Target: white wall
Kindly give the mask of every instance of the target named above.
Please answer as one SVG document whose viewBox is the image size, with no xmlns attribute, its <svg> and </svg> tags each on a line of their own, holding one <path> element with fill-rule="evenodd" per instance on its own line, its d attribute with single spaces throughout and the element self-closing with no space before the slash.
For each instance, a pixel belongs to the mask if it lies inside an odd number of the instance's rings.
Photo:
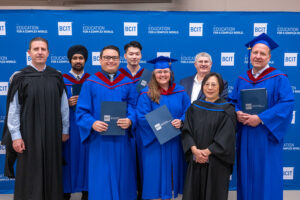
<svg viewBox="0 0 300 200">
<path fill-rule="evenodd" d="M 173 0 L 172 3 L 159 3 L 130 4 L 114 4 L 82 5 L 50 6 L 3 6 L 0 0 L 1 9 L 64 9 L 68 10 L 77 9 L 81 9 L 108 10 L 155 10 L 160 11 L 164 10 L 171 11 L 289 11 L 300 12 L 300 0 L 236 0 Z M 19 0 L 20 3 L 24 1 Z"/>
</svg>

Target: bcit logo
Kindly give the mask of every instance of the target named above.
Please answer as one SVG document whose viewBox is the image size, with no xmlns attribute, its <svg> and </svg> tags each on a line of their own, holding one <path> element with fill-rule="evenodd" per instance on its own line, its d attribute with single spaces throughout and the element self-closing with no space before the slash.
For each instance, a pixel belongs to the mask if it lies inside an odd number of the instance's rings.
<svg viewBox="0 0 300 200">
<path fill-rule="evenodd" d="M 0 154 L 6 154 L 6 147 L 5 146 L 0 144 Z M 0 142 L 1 144 L 1 140 Z"/>
<path fill-rule="evenodd" d="M 189 36 L 203 36 L 203 23 L 189 23 Z"/>
<path fill-rule="evenodd" d="M 6 35 L 6 27 L 5 23 L 7 22 L 4 21 L 0 21 L 0 35 Z"/>
<path fill-rule="evenodd" d="M 100 66 L 100 52 L 92 52 L 92 65 L 95 66 Z"/>
<path fill-rule="evenodd" d="M 294 167 L 283 167 L 283 179 L 286 180 L 293 180 L 294 178 Z"/>
<path fill-rule="evenodd" d="M 230 52 L 222 52 L 221 55 L 221 66 L 234 66 L 234 54 L 236 53 Z"/>
<path fill-rule="evenodd" d="M 157 57 L 161 56 L 170 57 L 171 57 L 171 52 L 157 52 Z"/>
<path fill-rule="evenodd" d="M 72 34 L 72 22 L 58 22 L 58 35 L 63 36 L 71 36 Z"/>
<path fill-rule="evenodd" d="M 124 36 L 138 36 L 138 23 L 136 22 L 124 22 Z"/>
<path fill-rule="evenodd" d="M 8 82 L 0 82 L 0 95 L 5 96 L 7 95 L 8 89 Z"/>
<path fill-rule="evenodd" d="M 297 66 L 297 57 L 298 53 L 284 53 L 284 66 Z"/>
<path fill-rule="evenodd" d="M 256 36 L 259 36 L 260 34 L 265 33 L 267 34 L 267 23 L 254 23 L 254 29 L 253 33 L 255 33 L 252 35 Z"/>
<path fill-rule="evenodd" d="M 26 54 L 26 64 L 28 65 L 32 65 L 32 59 L 29 55 L 27 51 Z"/>
</svg>

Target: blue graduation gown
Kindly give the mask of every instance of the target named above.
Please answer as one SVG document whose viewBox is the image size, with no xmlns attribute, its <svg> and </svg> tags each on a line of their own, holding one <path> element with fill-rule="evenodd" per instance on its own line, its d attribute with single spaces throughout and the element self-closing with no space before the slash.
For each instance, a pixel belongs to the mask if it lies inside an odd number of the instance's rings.
<svg viewBox="0 0 300 200">
<path fill-rule="evenodd" d="M 175 197 L 183 191 L 183 187 L 186 165 L 180 139 L 180 135 L 164 144 L 160 145 L 148 123 L 145 118 L 145 114 L 150 112 L 163 105 L 167 106 L 174 119 L 184 120 L 186 111 L 190 104 L 190 99 L 182 86 L 174 84 L 166 91 L 161 91 L 160 104 L 153 102 L 149 97 L 147 93 L 148 87 L 144 88 L 138 100 L 137 109 L 137 133 L 141 138 L 143 144 L 142 149 L 143 187 L 143 193 L 142 195 L 143 199 L 158 199 L 156 198 L 168 199 L 172 198 L 172 178 L 173 180 L 173 188 Z"/>
<path fill-rule="evenodd" d="M 103 73 L 98 72 L 87 79 L 83 85 L 76 109 L 76 117 L 80 130 L 81 142 L 89 142 L 89 200 L 132 200 L 136 199 L 136 176 L 135 153 L 132 145 L 132 137 L 127 131 L 127 134 L 123 136 L 104 136 L 93 130 L 92 125 L 96 120 L 100 120 L 101 106 L 102 101 L 127 101 L 127 116 L 135 125 L 135 109 L 134 111 L 135 100 L 132 94 L 134 88 L 131 80 L 124 75 L 118 72 L 112 84 Z"/>
<path fill-rule="evenodd" d="M 64 193 L 72 193 L 84 191 L 88 191 L 88 150 L 87 143 L 81 143 L 79 129 L 76 123 L 75 114 L 75 107 L 70 107 L 69 112 L 70 110 L 70 124 L 69 133 L 70 137 L 69 140 L 63 143 L 63 156 L 66 163 L 63 167 L 63 179 Z M 65 84 L 67 91 L 67 95 L 68 99 L 73 96 L 72 93 L 72 84 L 82 84 L 90 75 L 86 73 L 82 76 L 82 79 L 78 81 L 71 73 L 63 74 Z"/>
<path fill-rule="evenodd" d="M 293 93 L 289 82 L 285 74 L 274 68 L 271 67 L 267 69 L 256 79 L 252 76 L 251 70 L 238 78 L 230 98 L 236 104 L 236 111 L 241 110 L 240 90 L 244 89 L 261 88 L 266 88 L 268 97 L 268 109 L 258 115 L 264 123 L 254 127 L 240 125 L 237 136 L 237 188 L 238 200 L 283 200 L 283 180 L 282 157 L 283 137 L 291 121 L 294 101 Z"/>
</svg>

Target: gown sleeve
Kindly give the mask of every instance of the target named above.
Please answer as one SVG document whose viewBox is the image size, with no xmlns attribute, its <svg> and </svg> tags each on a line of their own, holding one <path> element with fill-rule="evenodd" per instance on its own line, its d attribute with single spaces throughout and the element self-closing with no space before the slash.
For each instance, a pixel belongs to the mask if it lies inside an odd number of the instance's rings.
<svg viewBox="0 0 300 200">
<path fill-rule="evenodd" d="M 263 122 L 264 126 L 270 131 L 273 137 L 277 143 L 282 141 L 285 133 L 291 120 L 294 102 L 294 96 L 292 90 L 292 89 L 288 80 L 286 76 L 280 76 L 279 80 L 276 83 L 274 94 L 272 98 L 269 102 L 271 101 L 272 105 L 266 110 L 260 114 L 258 115 Z"/>
<path fill-rule="evenodd" d="M 191 159 L 192 155 L 192 153 L 190 149 L 191 146 L 197 146 L 196 143 L 193 138 L 194 128 L 192 123 L 192 119 L 193 113 L 192 115 L 193 109 L 192 105 L 191 107 L 189 107 L 185 115 L 184 125 L 183 126 L 182 131 L 181 138 L 183 149 L 184 152 L 187 160 Z"/>
<path fill-rule="evenodd" d="M 138 100 L 138 104 L 137 105 L 136 110 L 138 125 L 138 134 L 140 135 L 143 145 L 146 146 L 153 142 L 156 138 L 154 134 L 145 117 L 146 114 L 152 111 L 152 102 L 147 93 L 142 93 L 139 98 Z"/>
<path fill-rule="evenodd" d="M 97 120 L 92 116 L 93 110 L 93 104 L 92 100 L 93 96 L 92 95 L 93 93 L 90 81 L 86 81 L 83 85 L 81 91 L 81 93 L 78 99 L 76 110 L 76 118 L 77 124 L 79 127 L 80 132 L 81 142 L 84 142 L 90 135 L 92 131 L 92 127 L 93 123 Z"/>
</svg>

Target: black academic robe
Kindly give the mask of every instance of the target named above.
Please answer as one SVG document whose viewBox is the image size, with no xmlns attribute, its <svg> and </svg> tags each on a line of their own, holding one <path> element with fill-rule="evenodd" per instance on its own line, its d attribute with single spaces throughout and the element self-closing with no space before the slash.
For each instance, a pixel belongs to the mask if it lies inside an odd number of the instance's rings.
<svg viewBox="0 0 300 200">
<path fill-rule="evenodd" d="M 7 99 L 7 114 L 8 112 L 8 106 L 17 90 L 18 92 L 18 99 L 21 106 L 20 121 L 20 129 L 22 137 L 24 141 L 26 150 L 21 154 L 16 153 L 12 148 L 11 136 L 7 127 L 7 120 L 6 118 L 3 134 L 3 143 L 7 146 L 7 150 L 5 172 L 5 176 L 14 177 L 13 168 L 14 161 L 17 157 L 16 175 L 14 200 L 59 200 L 63 199 L 62 177 L 62 128 L 61 105 L 61 98 L 64 88 L 64 84 L 62 76 L 57 70 L 47 66 L 43 72 L 39 72 L 29 65 L 14 76 L 9 88 Z"/>
<path fill-rule="evenodd" d="M 182 132 L 182 143 L 188 165 L 184 188 L 183 200 L 226 200 L 228 196 L 229 178 L 232 171 L 232 167 L 234 163 L 235 155 L 235 140 L 236 118 L 234 107 L 229 103 L 222 99 L 220 99 L 213 103 L 207 102 L 202 100 L 198 100 L 193 103 L 187 111 Z M 209 157 L 209 162 L 204 164 L 195 163 L 190 147 L 195 145 L 199 149 L 204 149 L 208 148 L 212 153 Z"/>
</svg>

